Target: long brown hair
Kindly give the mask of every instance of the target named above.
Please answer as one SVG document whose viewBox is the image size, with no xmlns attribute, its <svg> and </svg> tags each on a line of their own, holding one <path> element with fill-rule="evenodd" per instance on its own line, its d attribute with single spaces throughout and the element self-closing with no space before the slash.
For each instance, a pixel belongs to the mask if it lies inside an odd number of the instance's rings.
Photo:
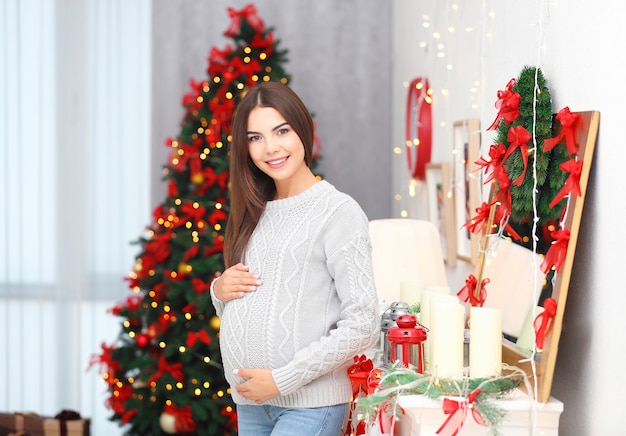
<svg viewBox="0 0 626 436">
<path fill-rule="evenodd" d="M 268 176 L 256 167 L 249 155 L 247 127 L 249 114 L 255 107 L 270 107 L 278 111 L 298 135 L 304 146 L 305 162 L 307 166 L 311 165 L 314 140 L 314 127 L 311 115 L 299 96 L 289 86 L 276 82 L 264 82 L 251 88 L 236 107 L 232 122 L 232 139 L 230 143 L 230 208 L 225 235 L 224 256 L 225 266 L 229 267 L 239 262 L 244 262 L 244 254 L 249 240 L 265 208 L 265 203 L 276 195 L 276 187 L 272 178 Z"/>
</svg>

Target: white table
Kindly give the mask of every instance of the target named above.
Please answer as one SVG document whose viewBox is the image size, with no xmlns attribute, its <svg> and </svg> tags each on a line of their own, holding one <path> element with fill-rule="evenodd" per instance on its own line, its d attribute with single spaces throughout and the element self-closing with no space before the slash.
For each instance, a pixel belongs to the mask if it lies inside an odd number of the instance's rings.
<svg viewBox="0 0 626 436">
<path fill-rule="evenodd" d="M 563 403 L 553 398 L 546 403 L 539 403 L 530 400 L 526 394 L 517 390 L 505 399 L 493 400 L 498 407 L 507 412 L 498 429 L 503 436 L 558 436 L 559 419 L 563 409 Z M 398 404 L 404 409 L 405 413 L 396 427 L 396 436 L 439 436 L 435 433 L 447 418 L 442 409 L 442 400 L 433 400 L 421 395 L 406 395 L 400 397 Z M 490 436 L 490 428 L 476 424 L 469 411 L 466 421 L 457 436 Z"/>
</svg>

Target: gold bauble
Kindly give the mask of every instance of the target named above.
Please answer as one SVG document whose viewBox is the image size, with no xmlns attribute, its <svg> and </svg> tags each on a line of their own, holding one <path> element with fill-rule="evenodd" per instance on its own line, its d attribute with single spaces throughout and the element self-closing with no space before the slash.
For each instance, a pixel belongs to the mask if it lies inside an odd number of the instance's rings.
<svg viewBox="0 0 626 436">
<path fill-rule="evenodd" d="M 177 271 L 179 275 L 183 276 L 190 273 L 192 271 L 192 267 L 186 262 L 182 261 L 178 266 L 178 267 Z"/>
<path fill-rule="evenodd" d="M 196 185 L 201 185 L 204 181 L 205 180 L 204 175 L 200 172 L 198 172 L 191 177 L 191 182 Z"/>
<path fill-rule="evenodd" d="M 217 331 L 219 330 L 221 325 L 221 321 L 219 317 L 218 316 L 214 316 L 210 319 L 209 323 L 211 328 Z"/>
</svg>

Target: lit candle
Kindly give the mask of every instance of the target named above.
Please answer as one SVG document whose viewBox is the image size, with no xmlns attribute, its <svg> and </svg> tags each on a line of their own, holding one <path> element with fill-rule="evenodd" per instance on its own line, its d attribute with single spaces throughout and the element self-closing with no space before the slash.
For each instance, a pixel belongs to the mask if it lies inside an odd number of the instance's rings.
<svg viewBox="0 0 626 436">
<path fill-rule="evenodd" d="M 430 319 L 431 326 L 430 333 L 430 352 L 431 358 L 430 373 L 441 378 L 458 377 L 463 376 L 463 350 L 464 342 L 465 310 L 457 296 L 439 296 L 431 297 L 430 304 L 431 308 Z"/>
<path fill-rule="evenodd" d="M 416 282 L 410 281 L 402 281 L 400 284 L 400 301 L 407 303 L 410 307 L 421 302 L 421 296 L 422 286 Z"/>
<path fill-rule="evenodd" d="M 470 370 L 470 377 L 475 378 L 491 377 L 501 373 L 502 361 L 502 330 L 501 313 L 500 309 L 477 307 L 471 307 L 470 312 L 470 354 L 469 358 Z"/>
</svg>

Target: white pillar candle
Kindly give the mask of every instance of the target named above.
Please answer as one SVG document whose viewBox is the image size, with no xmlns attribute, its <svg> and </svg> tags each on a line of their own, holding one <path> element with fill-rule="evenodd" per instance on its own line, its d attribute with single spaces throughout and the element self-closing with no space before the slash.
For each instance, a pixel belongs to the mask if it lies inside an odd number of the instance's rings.
<svg viewBox="0 0 626 436">
<path fill-rule="evenodd" d="M 402 281 L 400 284 L 400 301 L 407 303 L 410 307 L 418 303 L 422 304 L 421 303 L 421 295 L 422 287 L 419 283 L 411 281 Z"/>
<path fill-rule="evenodd" d="M 535 306 L 533 311 L 533 307 L 528 312 L 524 322 L 519 336 L 515 344 L 520 348 L 524 350 L 532 353 L 535 346 L 535 338 L 534 321 L 537 316 L 544 311 L 544 308 L 540 306 Z"/>
<path fill-rule="evenodd" d="M 430 301 L 430 312 L 431 333 L 430 350 L 431 360 L 430 373 L 440 378 L 463 377 L 463 353 L 464 339 L 465 311 L 457 296 L 453 296 L 433 296 Z"/>
<path fill-rule="evenodd" d="M 425 286 L 420 295 L 420 313 L 418 319 L 420 324 L 428 329 L 430 329 L 430 300 L 433 295 L 450 295 L 450 288 L 439 288 L 427 291 Z M 429 370 L 430 354 L 430 349 L 429 345 L 430 341 L 430 331 L 427 334 L 427 339 L 424 343 L 424 356 L 425 370 Z"/>
<path fill-rule="evenodd" d="M 470 312 L 470 376 L 473 378 L 480 378 L 496 376 L 501 373 L 502 361 L 502 333 L 501 310 L 493 308 L 471 307 Z"/>
</svg>

